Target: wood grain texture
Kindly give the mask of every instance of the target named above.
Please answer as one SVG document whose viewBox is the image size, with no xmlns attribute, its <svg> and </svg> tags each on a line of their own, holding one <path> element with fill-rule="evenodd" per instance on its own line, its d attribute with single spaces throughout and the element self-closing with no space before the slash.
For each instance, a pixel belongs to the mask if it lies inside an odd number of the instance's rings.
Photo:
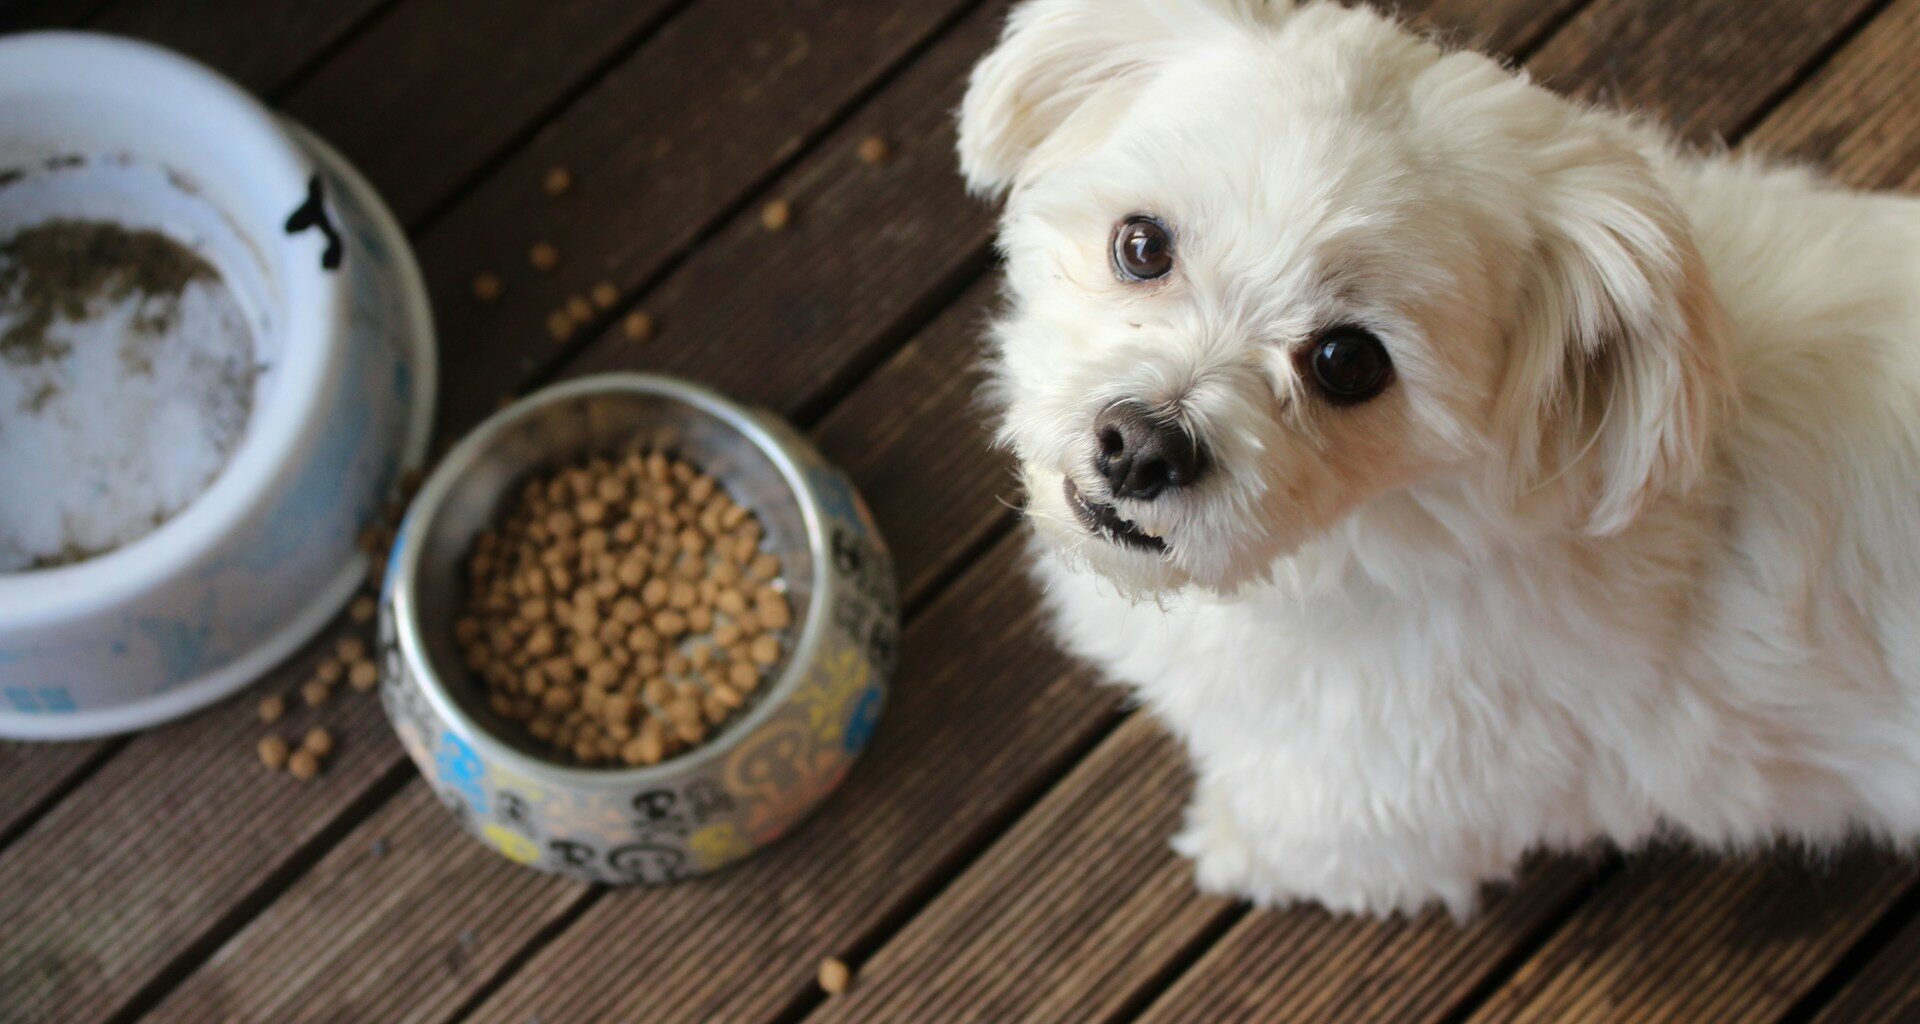
<svg viewBox="0 0 1920 1024">
<path fill-rule="evenodd" d="M 788 201 L 794 214 L 789 228 L 771 233 L 761 225 L 758 204 L 733 218 L 643 300 L 660 325 L 658 336 L 646 346 L 633 346 L 615 329 L 606 332 L 563 368 L 566 375 L 635 368 L 684 373 L 698 363 L 705 381 L 737 395 L 793 413 L 793 394 L 827 391 L 898 341 L 903 328 L 930 316 L 929 297 L 942 302 L 986 267 L 994 210 L 966 195 L 955 168 L 953 120 L 968 70 L 998 35 L 1006 4 L 997 2 L 975 11 L 821 144 L 819 153 L 764 191 Z M 887 139 L 893 154 L 884 166 L 868 167 L 854 155 L 859 142 L 870 134 Z M 738 357 L 717 366 L 701 361 L 714 345 L 729 345 Z"/>
<path fill-rule="evenodd" d="M 1596 0 L 1541 49 L 1532 65 L 1549 86 L 1576 96 L 1643 110 L 1689 140 L 1707 143 L 1735 132 L 1765 110 L 1816 59 L 1847 24 L 1872 8 L 1875 0 L 1811 0 L 1728 3 L 1718 0 L 1678 0 L 1652 4 L 1639 0 Z"/>
<path fill-rule="evenodd" d="M 1435 910 L 1414 919 L 1375 921 L 1333 916 L 1316 909 L 1255 912 L 1240 921 L 1139 1018 L 1144 1024 L 1172 1024 L 1201 1020 L 1223 1024 L 1256 1024 L 1282 1017 L 1292 1024 L 1442 1020 L 1513 953 L 1586 893 L 1593 876 L 1588 863 L 1568 857 L 1533 861 L 1513 885 L 1489 898 L 1480 915 L 1464 927 Z"/>
<path fill-rule="evenodd" d="M 109 747 L 111 741 L 98 740 L 82 742 L 36 743 L 0 741 L 0 815 L 0 848 L 51 797 L 57 794 L 91 766 Z"/>
<path fill-rule="evenodd" d="M 117 0 L 89 22 L 88 28 L 136 37 L 171 48 L 210 65 L 254 92 L 274 98 L 318 56 L 397 0 Z"/>
<path fill-rule="evenodd" d="M 1855 852 L 1830 867 L 1808 867 L 1781 856 L 1743 863 L 1708 855 L 1641 855 L 1588 902 L 1471 1018 L 1475 1022 L 1540 1022 L 1757 1021 L 1774 1019 L 1812 985 L 1920 873 L 1913 864 L 1872 852 Z"/>
<path fill-rule="evenodd" d="M 284 99 L 285 109 L 345 153 L 379 190 L 403 224 L 414 224 L 586 78 L 600 63 L 627 50 L 636 33 L 642 34 L 678 5 L 672 0 L 547 0 L 543 2 L 488 2 L 481 11 L 469 0 L 406 0 L 334 57 Z"/>
<path fill-rule="evenodd" d="M 982 278 L 841 402 L 818 425 L 813 436 L 824 455 L 847 471 L 859 485 L 896 557 L 903 593 L 921 593 L 960 556 L 1012 522 L 1019 492 L 1009 455 L 991 446 L 991 435 L 977 397 L 979 335 L 1000 280 L 996 274 Z"/>
<path fill-rule="evenodd" d="M 420 247 L 444 335 L 460 352 L 461 372 L 450 376 L 442 392 L 441 425 L 460 430 L 491 410 L 499 396 L 565 351 L 549 335 L 544 321 L 571 295 L 583 295 L 603 281 L 626 295 L 677 259 L 778 165 L 797 155 L 883 72 L 929 37 L 962 2 L 837 4 L 822 0 L 767 4 L 754 0 L 704 0 L 667 24 L 638 51 L 546 128 L 422 238 Z M 733 363 L 749 367 L 804 338 L 804 322 L 788 320 L 785 345 L 754 351 L 736 348 Z M 574 187 L 557 201 L 542 193 L 540 179 L 554 165 L 573 169 Z M 478 303 L 470 290 L 480 272 L 498 273 L 507 285 L 497 303 Z M 560 263 L 548 273 L 529 268 L 528 252 L 538 242 L 556 247 Z M 759 282 L 735 276 L 718 301 L 749 302 Z M 717 335 L 697 338 L 695 351 L 733 342 Z M 772 375 L 764 378 L 777 389 L 804 386 Z"/>
<path fill-rule="evenodd" d="M 1901 931 L 1869 961 L 1863 970 L 1840 989 L 1831 1002 L 1823 1008 L 1815 1019 L 1816 1024 L 1913 1024 L 1920 1019 L 1920 919 L 1916 919 Z"/>
<path fill-rule="evenodd" d="M 561 916 L 588 891 L 585 884 L 518 868 L 461 834 L 426 784 L 417 779 L 339 842 L 302 880 L 270 905 L 143 1020 L 155 1022 L 265 1021 L 406 1024 L 445 1020 L 549 922 Z"/>
<path fill-rule="evenodd" d="M 1193 892 L 1190 868 L 1167 847 L 1166 838 L 1177 824 L 1190 782 L 1182 754 L 1147 716 L 1135 714 L 878 952 L 859 967 L 858 983 L 848 995 L 830 999 L 808 1018 L 809 1022 L 895 1022 L 1104 1021 L 1128 1006 L 1136 989 L 1178 953 L 1187 940 L 1231 912 L 1229 901 Z"/>
<path fill-rule="evenodd" d="M 849 948 L 878 923 L 914 903 L 918 890 L 943 876 L 948 861 L 1025 799 L 1025 790 L 1067 764 L 1089 737 L 1103 730 L 1117 708 L 1117 694 L 1090 686 L 1049 643 L 1035 621 L 1035 599 L 1021 572 L 1019 538 L 1008 538 L 933 603 L 907 633 L 903 656 L 875 742 L 844 785 L 808 823 L 777 845 L 717 876 L 660 891 L 618 891 L 594 905 L 474 1012 L 473 1021 L 523 1023 L 536 1013 L 547 1023 L 639 1019 L 651 1023 L 764 1020 L 809 992 L 820 957 Z M 637 922 L 671 942 L 608 943 L 605 939 Z"/>
<path fill-rule="evenodd" d="M 297 738 L 311 722 L 324 721 L 338 741 L 326 775 L 304 786 L 285 774 L 268 774 L 256 757 L 258 691 L 136 737 L 0 855 L 0 1021 L 87 1021 L 106 1017 L 123 1007 L 197 940 L 231 914 L 244 913 L 252 895 L 281 872 L 300 868 L 304 850 L 396 763 L 400 751 L 374 697 L 343 688 L 322 715 L 296 711 L 280 726 L 283 734 Z M 311 647 L 280 678 L 305 672 L 315 659 Z M 335 632 L 329 629 L 315 647 L 331 645 Z"/>
<path fill-rule="evenodd" d="M 1804 87 L 1789 98 L 1755 130 L 1746 147 L 1814 164 L 1842 181 L 1858 187 L 1920 189 L 1920 80 L 1920 62 L 1913 56 L 1920 45 L 1920 1 L 1896 0 Z"/>
</svg>

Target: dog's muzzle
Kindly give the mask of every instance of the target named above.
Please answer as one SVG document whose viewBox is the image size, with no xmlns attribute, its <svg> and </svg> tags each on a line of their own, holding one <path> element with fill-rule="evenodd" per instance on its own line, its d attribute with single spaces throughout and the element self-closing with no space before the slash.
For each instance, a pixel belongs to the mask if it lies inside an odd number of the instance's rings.
<svg viewBox="0 0 1920 1024">
<path fill-rule="evenodd" d="M 1081 492 L 1072 479 L 1064 480 L 1065 497 L 1069 506 L 1088 529 L 1118 543 L 1143 550 L 1161 552 L 1167 548 L 1164 539 L 1144 533 L 1134 523 L 1121 517 L 1113 505 L 1094 501 Z"/>
</svg>

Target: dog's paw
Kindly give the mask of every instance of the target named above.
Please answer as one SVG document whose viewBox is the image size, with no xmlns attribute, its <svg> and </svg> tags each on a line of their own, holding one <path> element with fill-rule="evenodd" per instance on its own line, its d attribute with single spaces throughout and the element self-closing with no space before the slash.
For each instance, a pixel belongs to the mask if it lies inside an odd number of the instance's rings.
<svg viewBox="0 0 1920 1024">
<path fill-rule="evenodd" d="M 1193 862 L 1197 887 L 1203 891 L 1244 898 L 1253 892 L 1257 861 L 1255 851 L 1240 833 L 1223 801 L 1211 796 L 1203 789 L 1187 809 L 1184 828 L 1172 840 L 1173 849 Z"/>
</svg>

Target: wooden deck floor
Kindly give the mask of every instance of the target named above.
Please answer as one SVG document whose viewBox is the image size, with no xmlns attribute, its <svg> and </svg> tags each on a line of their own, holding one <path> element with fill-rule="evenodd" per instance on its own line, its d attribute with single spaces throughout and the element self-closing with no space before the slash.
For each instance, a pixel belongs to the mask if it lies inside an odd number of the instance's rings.
<svg viewBox="0 0 1920 1024">
<path fill-rule="evenodd" d="M 1020 573 L 1006 466 L 987 450 L 970 403 L 973 338 L 993 288 L 989 211 L 963 196 L 953 168 L 950 118 L 967 68 L 997 34 L 1002 0 L 488 0 L 32 0 L 0 6 L 0 29 L 74 23 L 154 39 L 209 60 L 337 144 L 380 186 L 414 236 L 434 293 L 443 349 L 442 436 L 467 429 L 506 395 L 588 371 L 631 367 L 690 375 L 796 418 L 865 490 L 898 554 L 909 616 L 894 697 L 874 745 L 843 790 L 799 832 L 734 871 L 662 891 L 605 890 L 520 870 L 464 837 L 416 777 L 370 697 L 328 709 L 342 747 L 326 777 L 303 786 L 259 768 L 250 698 L 129 739 L 58 746 L 0 745 L 0 1022 L 1118 1021 L 1920 1021 L 1920 866 L 1866 852 L 1817 869 L 1784 858 L 1731 861 L 1670 852 L 1594 861 L 1543 860 L 1466 929 L 1439 918 L 1380 923 L 1303 912 L 1263 913 L 1197 895 L 1166 843 L 1188 782 L 1169 742 L 1042 639 Z M 1405 0 L 1407 14 L 1518 60 L 1560 90 L 1655 109 L 1691 136 L 1806 158 L 1859 185 L 1915 188 L 1920 172 L 1920 0 Z M 560 345 L 546 335 L 546 312 L 604 279 L 623 295 L 600 323 Z M 858 967 L 853 993 L 829 1000 L 812 979 L 827 954 Z M 644 346 L 625 340 L 617 319 L 632 308 L 650 311 L 660 329 Z M 757 209 L 776 196 L 794 204 L 791 229 L 766 233 Z M 289 690 L 311 668 L 319 643 L 262 685 Z M 878 168 L 855 159 L 859 139 L 886 137 L 895 157 Z M 497 304 L 476 303 L 469 283 L 484 270 L 507 281 Z M 549 274 L 527 268 L 527 248 L 545 240 L 562 254 Z M 540 179 L 551 166 L 572 169 L 575 188 L 552 199 Z"/>
</svg>

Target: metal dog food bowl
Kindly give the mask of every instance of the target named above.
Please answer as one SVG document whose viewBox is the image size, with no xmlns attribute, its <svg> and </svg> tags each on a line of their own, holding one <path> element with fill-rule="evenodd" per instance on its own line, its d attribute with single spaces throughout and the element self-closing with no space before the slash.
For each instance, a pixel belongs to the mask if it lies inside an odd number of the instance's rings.
<svg viewBox="0 0 1920 1024">
<path fill-rule="evenodd" d="M 868 512 L 847 479 L 795 431 L 769 414 L 742 407 L 704 388 L 661 376 L 605 375 L 550 388 L 496 414 L 456 447 L 421 487 L 394 546 L 381 604 L 382 701 L 405 747 L 440 798 L 476 837 L 518 863 L 597 882 L 661 884 L 709 872 L 739 859 L 788 831 L 838 784 L 873 734 L 894 656 L 899 614 L 892 561 Z M 586 768 L 556 763 L 488 708 L 482 686 L 463 666 L 452 629 L 464 599 L 464 564 L 472 545 L 529 475 L 637 443 L 690 458 L 761 519 L 796 613 L 788 657 L 747 708 L 712 740 L 658 765 L 641 768 Z"/>
</svg>

